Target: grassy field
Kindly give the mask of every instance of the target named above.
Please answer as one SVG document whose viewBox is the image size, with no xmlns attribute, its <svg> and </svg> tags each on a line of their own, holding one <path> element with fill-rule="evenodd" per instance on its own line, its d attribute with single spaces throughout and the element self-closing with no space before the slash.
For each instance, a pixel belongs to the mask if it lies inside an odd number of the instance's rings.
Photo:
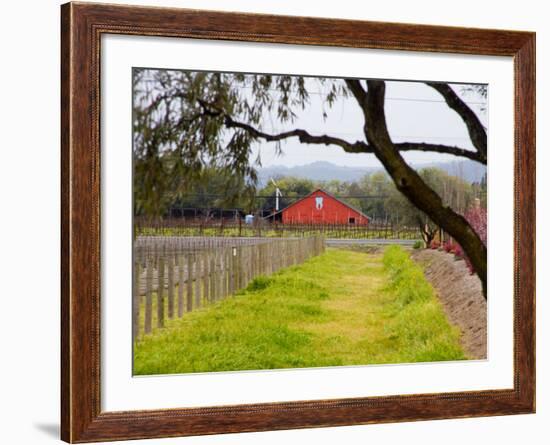
<svg viewBox="0 0 550 445">
<path fill-rule="evenodd" d="M 145 337 L 135 348 L 134 375 L 262 369 L 458 360 L 466 358 L 460 346 L 458 329 L 449 324 L 430 284 L 426 281 L 420 268 L 410 260 L 407 253 L 396 245 L 386 249 L 384 255 L 329 248 L 326 253 L 303 264 L 286 269 L 270 277 L 259 277 L 235 297 L 185 315 L 182 319 L 170 320 L 166 328 Z"/>
</svg>

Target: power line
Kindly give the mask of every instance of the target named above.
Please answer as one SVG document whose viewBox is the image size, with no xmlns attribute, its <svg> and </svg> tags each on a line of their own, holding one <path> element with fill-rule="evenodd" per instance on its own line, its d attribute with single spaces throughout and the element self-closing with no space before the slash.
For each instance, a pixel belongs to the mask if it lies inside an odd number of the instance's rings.
<svg viewBox="0 0 550 445">
<path fill-rule="evenodd" d="M 435 99 L 408 98 L 404 97 L 387 97 L 384 99 L 391 101 L 399 101 L 427 103 L 445 103 L 445 100 Z M 467 101 L 463 100 L 463 102 L 469 105 L 481 105 L 486 106 L 488 102 L 484 101 L 480 102 L 474 101 Z M 330 93 L 326 93 L 311 91 L 307 91 L 307 95 L 325 96 Z M 159 83 L 157 80 L 141 79 L 140 82 L 145 83 Z M 281 90 L 269 88 L 265 91 L 276 92 L 274 93 L 282 94 Z M 350 96 L 339 93 L 334 93 L 334 96 L 339 97 L 346 98 Z M 252 89 L 252 86 L 239 86 L 238 89 Z M 291 94 L 296 94 L 299 92 L 296 90 L 289 90 L 288 93 Z"/>
</svg>

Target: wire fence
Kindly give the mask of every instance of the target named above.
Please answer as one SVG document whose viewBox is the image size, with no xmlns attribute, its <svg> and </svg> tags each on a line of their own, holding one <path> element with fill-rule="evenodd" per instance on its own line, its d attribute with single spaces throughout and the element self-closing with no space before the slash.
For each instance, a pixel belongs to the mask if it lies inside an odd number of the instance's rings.
<svg viewBox="0 0 550 445">
<path fill-rule="evenodd" d="M 246 224 L 240 219 L 212 219 L 208 220 L 200 219 L 167 218 L 159 221 L 148 221 L 137 218 L 134 224 L 136 236 L 176 236 L 219 237 L 243 237 L 270 238 L 303 237 L 319 235 L 328 238 L 357 239 L 391 239 L 418 240 L 422 238 L 419 228 L 415 226 L 396 225 L 391 223 L 379 222 L 374 222 L 367 225 L 316 223 L 303 224 L 299 223 L 284 224 L 276 222 L 256 221 L 251 224 Z"/>
</svg>

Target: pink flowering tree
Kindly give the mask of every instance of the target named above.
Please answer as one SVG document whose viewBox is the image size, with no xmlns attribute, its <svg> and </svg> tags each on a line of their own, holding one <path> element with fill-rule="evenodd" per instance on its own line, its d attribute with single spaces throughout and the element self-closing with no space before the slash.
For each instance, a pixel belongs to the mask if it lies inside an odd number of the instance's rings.
<svg viewBox="0 0 550 445">
<path fill-rule="evenodd" d="M 477 205 L 465 211 L 464 217 L 477 234 L 485 246 L 487 246 L 487 210 Z M 460 245 L 452 246 L 447 252 L 451 251 L 458 257 L 464 259 L 471 274 L 475 273 L 474 267 Z"/>
<path fill-rule="evenodd" d="M 468 209 L 464 216 L 470 225 L 475 231 L 483 242 L 486 247 L 487 243 L 487 210 L 478 206 Z"/>
</svg>

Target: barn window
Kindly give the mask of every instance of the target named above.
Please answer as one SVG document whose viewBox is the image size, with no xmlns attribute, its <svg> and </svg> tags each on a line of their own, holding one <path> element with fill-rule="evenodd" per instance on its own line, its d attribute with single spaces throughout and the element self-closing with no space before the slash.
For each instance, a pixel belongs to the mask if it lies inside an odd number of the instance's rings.
<svg viewBox="0 0 550 445">
<path fill-rule="evenodd" d="M 348 223 L 351 224 L 355 224 L 355 217 L 351 217 L 348 219 Z"/>
<path fill-rule="evenodd" d="M 321 196 L 317 196 L 316 198 L 315 196 L 315 200 L 316 208 L 317 210 L 321 210 L 323 207 L 323 197 Z"/>
</svg>

